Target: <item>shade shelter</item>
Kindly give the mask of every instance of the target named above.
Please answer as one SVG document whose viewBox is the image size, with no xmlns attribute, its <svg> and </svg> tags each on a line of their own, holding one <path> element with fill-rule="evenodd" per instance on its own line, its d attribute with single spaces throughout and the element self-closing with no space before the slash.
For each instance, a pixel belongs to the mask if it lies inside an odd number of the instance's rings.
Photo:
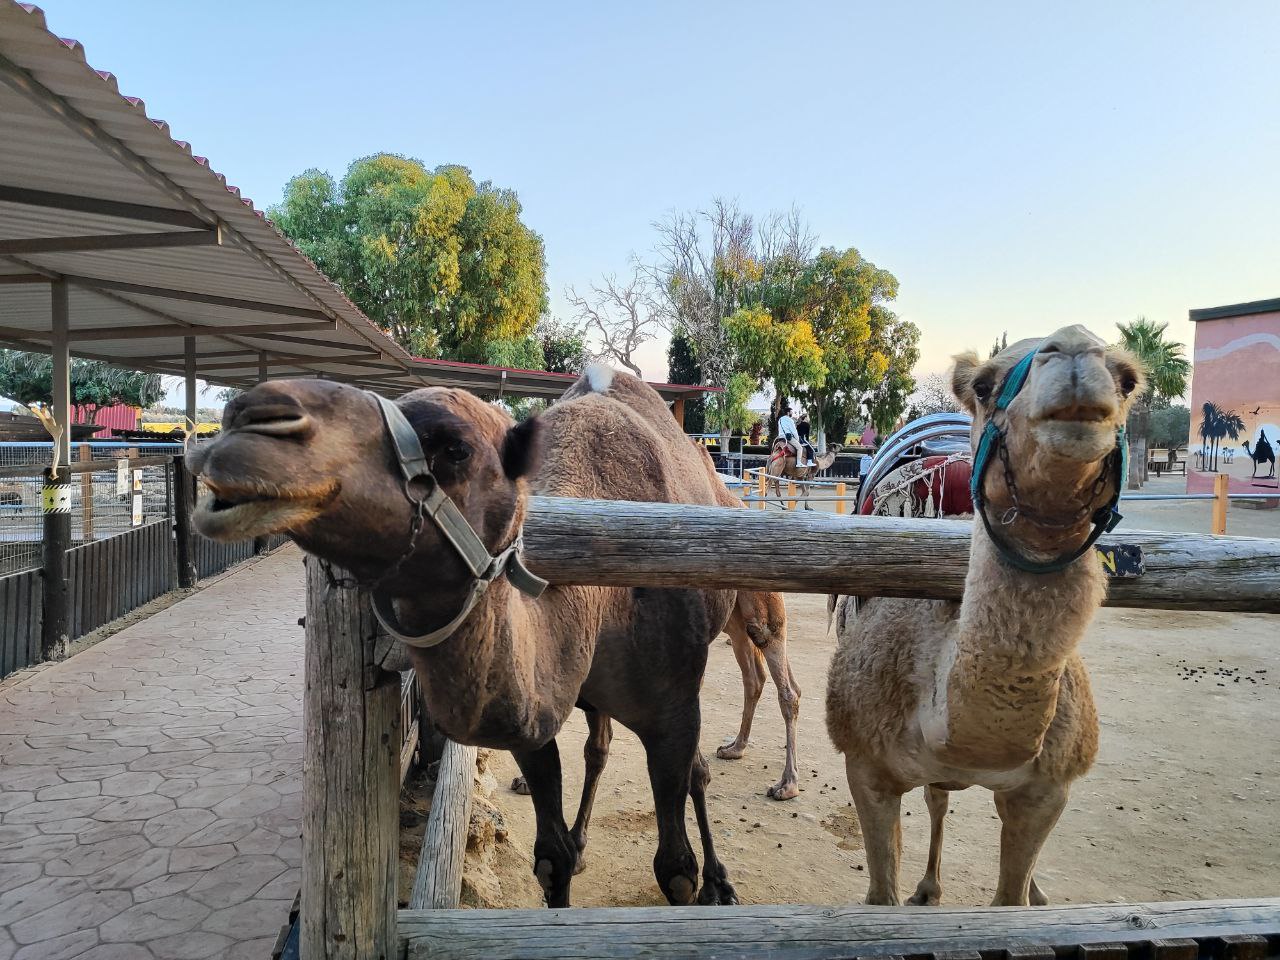
<svg viewBox="0 0 1280 960">
<path fill-rule="evenodd" d="M 194 416 L 196 377 L 242 387 L 276 376 L 321 376 L 393 394 L 432 383 L 446 383 L 503 396 L 557 396 L 572 378 L 562 375 L 415 359 L 379 329 L 245 198 L 184 141 L 174 139 L 166 122 L 148 117 L 143 100 L 122 94 L 112 74 L 92 69 L 77 41 L 60 39 L 47 29 L 43 12 L 33 6 L 0 0 L 0 303 L 0 344 L 55 355 L 55 417 L 65 423 L 68 404 L 66 368 L 69 354 L 186 378 L 188 415 Z M 659 387 L 680 413 L 682 397 L 700 387 Z"/>
</svg>

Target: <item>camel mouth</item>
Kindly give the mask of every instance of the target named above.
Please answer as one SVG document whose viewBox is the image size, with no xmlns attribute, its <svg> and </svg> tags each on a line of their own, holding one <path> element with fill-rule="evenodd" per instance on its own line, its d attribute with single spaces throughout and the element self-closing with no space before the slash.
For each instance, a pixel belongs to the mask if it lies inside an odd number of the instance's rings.
<svg viewBox="0 0 1280 960">
<path fill-rule="evenodd" d="M 336 492 L 337 483 L 321 490 L 309 491 L 267 490 L 256 487 L 237 488 L 209 482 L 206 478 L 207 494 L 201 497 L 193 514 L 193 523 L 198 532 L 211 539 L 222 541 L 237 541 L 278 533 L 287 533 L 317 516 Z"/>
<path fill-rule="evenodd" d="M 1113 407 L 1095 404 L 1088 404 L 1074 403 L 1050 411 L 1041 419 L 1058 422 L 1090 424 L 1104 424 L 1110 421 L 1115 412 Z"/>
</svg>

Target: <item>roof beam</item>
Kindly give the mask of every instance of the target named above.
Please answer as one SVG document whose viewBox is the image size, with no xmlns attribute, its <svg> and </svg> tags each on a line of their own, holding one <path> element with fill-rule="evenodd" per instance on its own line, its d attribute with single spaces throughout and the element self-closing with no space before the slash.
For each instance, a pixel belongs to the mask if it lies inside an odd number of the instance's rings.
<svg viewBox="0 0 1280 960">
<path fill-rule="evenodd" d="M 265 333 L 247 335 L 249 339 L 274 341 L 326 348 L 332 348 L 336 345 L 331 341 L 285 334 L 263 332 Z M 362 352 L 372 356 L 384 356 L 383 351 L 363 344 L 342 344 L 343 349 Z M 254 349 L 262 349 L 260 346 Z"/>
<path fill-rule="evenodd" d="M 271 323 L 256 325 L 195 326 L 182 324 L 160 324 L 152 325 L 73 328 L 70 332 L 71 341 L 90 342 L 141 339 L 162 339 L 184 337 L 224 337 L 247 333 L 261 328 L 267 330 L 302 330 L 333 329 L 334 321 L 317 322 Z M 48 341 L 51 335 L 49 331 L 0 326 L 0 336 L 22 339 Z"/>
<path fill-rule="evenodd" d="M 0 274 L 0 285 L 31 284 L 39 284 L 52 282 L 52 278 L 36 273 L 24 273 L 20 274 Z"/>
<path fill-rule="evenodd" d="M 96 290 L 110 290 L 139 295 L 220 306 L 237 309 L 325 321 L 325 325 L 331 330 L 337 323 L 319 310 L 289 305 L 273 304 L 196 292 L 179 290 L 121 281 L 66 274 L 65 279 L 74 285 Z"/>
<path fill-rule="evenodd" d="M 82 196 L 4 185 L 0 185 L 0 200 L 24 205 L 94 214 L 144 222 L 199 229 L 209 229 L 211 224 L 202 218 L 188 211 Z"/>
<path fill-rule="evenodd" d="M 221 245 L 222 241 L 220 228 L 215 227 L 207 230 L 76 236 L 11 239 L 0 239 L 0 256 L 47 253 L 139 249 Z"/>
<path fill-rule="evenodd" d="M 267 363 L 271 366 L 300 367 L 310 369 L 333 364 L 369 367 L 380 367 L 384 363 L 372 361 L 365 354 L 324 356 L 310 355 L 275 355 L 267 354 Z M 257 370 L 260 362 L 257 358 L 250 360 L 238 360 L 217 361 L 199 366 L 203 370 L 218 370 L 233 371 L 238 369 L 249 370 Z M 386 367 L 390 371 L 399 370 L 394 367 Z M 204 358 L 197 357 L 198 362 Z"/>
</svg>

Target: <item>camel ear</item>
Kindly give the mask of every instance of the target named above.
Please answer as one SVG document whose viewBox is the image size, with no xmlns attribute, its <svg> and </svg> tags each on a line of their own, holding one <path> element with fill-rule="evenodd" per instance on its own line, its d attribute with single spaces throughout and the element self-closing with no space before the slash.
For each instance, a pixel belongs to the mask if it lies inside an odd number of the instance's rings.
<svg viewBox="0 0 1280 960">
<path fill-rule="evenodd" d="M 972 414 L 976 414 L 977 400 L 973 385 L 975 375 L 981 363 L 978 356 L 975 352 L 971 351 L 956 355 L 953 359 L 955 364 L 952 376 L 952 391 L 963 408 Z"/>
<path fill-rule="evenodd" d="M 538 446 L 537 442 L 541 431 L 541 423 L 537 417 L 531 417 L 509 429 L 504 439 L 501 454 L 503 470 L 508 478 L 514 480 L 531 473 L 537 464 Z"/>
</svg>

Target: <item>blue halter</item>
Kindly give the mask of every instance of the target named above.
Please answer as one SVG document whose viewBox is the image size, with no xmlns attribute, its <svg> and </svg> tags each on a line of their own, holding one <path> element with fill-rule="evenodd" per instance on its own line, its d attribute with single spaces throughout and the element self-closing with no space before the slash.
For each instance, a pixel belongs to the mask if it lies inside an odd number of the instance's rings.
<svg viewBox="0 0 1280 960">
<path fill-rule="evenodd" d="M 982 480 L 993 457 L 1004 440 L 1003 430 L 995 424 L 995 414 L 1006 410 L 1025 385 L 1033 362 L 1039 350 L 1038 346 L 1020 360 L 1005 376 L 992 415 L 985 424 L 974 459 L 971 474 L 971 496 L 975 511 L 981 518 L 988 535 L 1003 559 L 1017 569 L 1034 574 L 1045 574 L 1061 571 L 1087 552 L 1103 534 L 1112 531 L 1123 519 L 1117 508 L 1127 474 L 1128 460 L 1125 426 L 1118 428 L 1116 447 L 1110 456 L 1115 464 L 1115 492 L 1107 503 L 1093 513 L 1093 529 L 1083 545 L 1072 553 L 1047 562 L 1030 561 L 1008 547 L 993 529 L 986 512 Z"/>
</svg>

